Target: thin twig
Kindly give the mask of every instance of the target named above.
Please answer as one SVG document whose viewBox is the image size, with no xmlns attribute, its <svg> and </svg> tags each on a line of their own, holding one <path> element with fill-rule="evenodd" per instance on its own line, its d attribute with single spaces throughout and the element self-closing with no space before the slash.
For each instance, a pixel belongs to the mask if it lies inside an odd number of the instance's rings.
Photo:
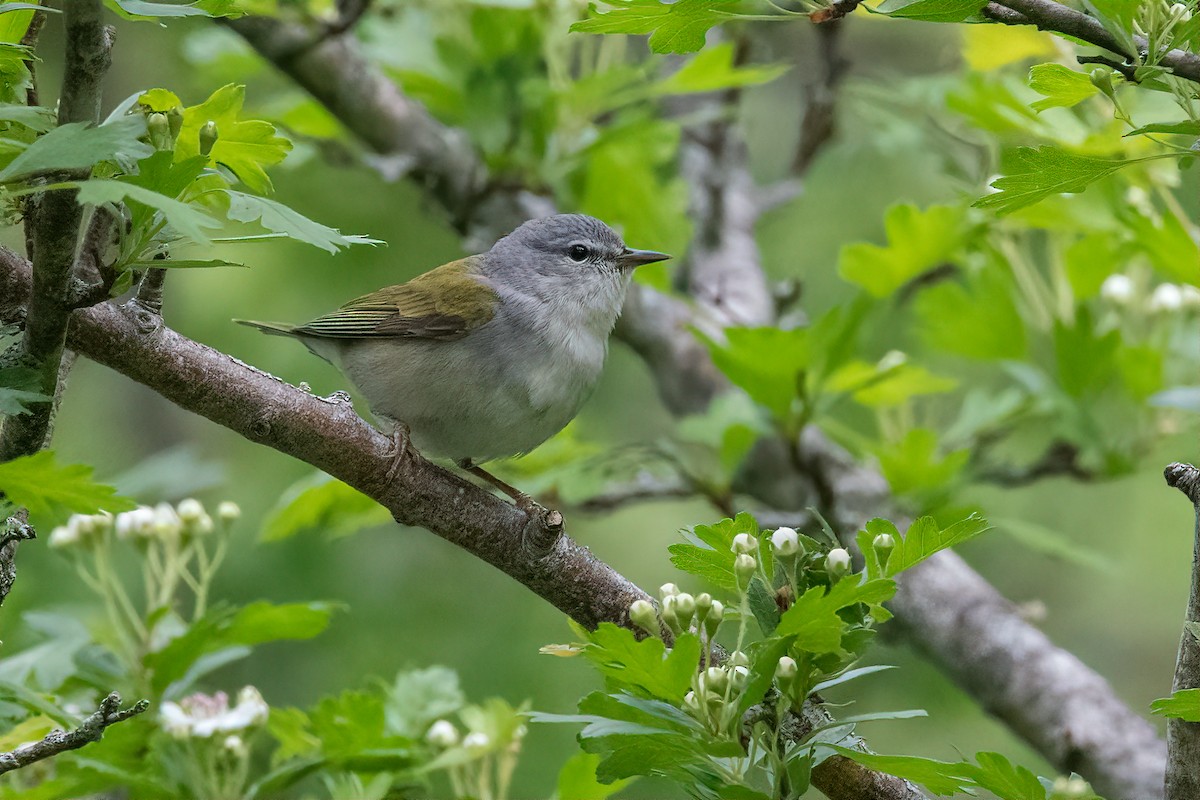
<svg viewBox="0 0 1200 800">
<path fill-rule="evenodd" d="M 24 745 L 8 753 L 0 753 L 0 774 L 24 767 L 66 751 L 78 749 L 86 745 L 100 740 L 107 728 L 141 714 L 149 708 L 149 702 L 143 699 L 126 709 L 120 709 L 121 698 L 118 693 L 112 692 L 103 699 L 96 710 L 76 728 L 70 731 L 56 730 L 50 732 L 42 740 Z"/>
<path fill-rule="evenodd" d="M 1165 786 L 1167 800 L 1192 800 L 1200 796 L 1200 723 L 1171 718 L 1167 724 L 1167 763 Z M 1180 490 L 1192 503 L 1196 516 L 1190 591 L 1185 617 L 1185 623 L 1200 624 L 1200 470 L 1189 464 L 1173 463 L 1165 469 L 1164 476 L 1168 485 Z M 1175 693 L 1181 690 L 1200 688 L 1200 644 L 1193 632 L 1186 626 L 1181 638 L 1172 688 Z"/>
</svg>

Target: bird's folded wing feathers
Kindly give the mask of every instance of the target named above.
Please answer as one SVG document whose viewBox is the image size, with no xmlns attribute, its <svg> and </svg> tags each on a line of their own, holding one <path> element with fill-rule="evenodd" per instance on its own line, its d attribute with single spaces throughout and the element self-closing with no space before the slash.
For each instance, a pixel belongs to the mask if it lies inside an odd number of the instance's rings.
<svg viewBox="0 0 1200 800">
<path fill-rule="evenodd" d="M 291 329 L 294 335 L 330 338 L 372 338 L 411 337 L 435 340 L 450 340 L 459 338 L 493 318 L 499 298 L 495 291 L 477 278 L 479 255 L 446 264 L 401 285 L 385 288 L 351 301 L 338 310 Z"/>
</svg>

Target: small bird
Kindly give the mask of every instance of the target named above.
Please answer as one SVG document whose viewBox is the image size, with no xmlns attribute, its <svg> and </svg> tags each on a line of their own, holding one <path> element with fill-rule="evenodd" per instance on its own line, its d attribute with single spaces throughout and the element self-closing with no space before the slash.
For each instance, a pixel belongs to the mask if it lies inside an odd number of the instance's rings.
<svg viewBox="0 0 1200 800">
<path fill-rule="evenodd" d="M 360 390 L 374 415 L 394 425 L 398 460 L 410 442 L 425 454 L 446 457 L 510 495 L 526 511 L 536 506 L 527 496 L 481 469 L 480 462 L 527 453 L 561 430 L 577 413 L 597 382 L 606 356 L 608 338 L 618 318 L 634 268 L 670 258 L 665 253 L 627 248 L 618 234 L 600 220 L 585 215 L 563 214 L 527 221 L 483 253 L 447 263 L 400 285 L 388 287 L 350 301 L 335 312 L 298 325 L 236 320 L 265 332 L 297 338 L 314 353 L 332 363 Z"/>
</svg>

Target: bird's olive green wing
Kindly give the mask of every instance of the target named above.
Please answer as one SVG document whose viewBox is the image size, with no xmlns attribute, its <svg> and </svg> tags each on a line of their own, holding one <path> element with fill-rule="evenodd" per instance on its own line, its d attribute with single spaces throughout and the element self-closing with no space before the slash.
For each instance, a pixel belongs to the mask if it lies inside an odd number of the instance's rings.
<svg viewBox="0 0 1200 800">
<path fill-rule="evenodd" d="M 410 337 L 437 340 L 451 340 L 459 338 L 493 318 L 498 295 L 477 278 L 479 256 L 471 256 L 439 267 L 404 284 L 385 288 L 351 301 L 337 311 L 296 327 L 291 332 L 296 335 L 332 338 L 399 338 Z"/>
</svg>

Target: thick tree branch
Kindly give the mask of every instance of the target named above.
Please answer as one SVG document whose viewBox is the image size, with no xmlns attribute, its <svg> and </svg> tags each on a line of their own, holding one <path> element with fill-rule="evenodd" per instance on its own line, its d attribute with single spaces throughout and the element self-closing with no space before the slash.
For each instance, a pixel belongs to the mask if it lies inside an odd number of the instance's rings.
<svg viewBox="0 0 1200 800">
<path fill-rule="evenodd" d="M 78 352 L 145 385 L 181 407 L 206 417 L 249 439 L 298 458 L 355 487 L 388 509 L 399 523 L 426 528 L 505 572 L 590 629 L 604 620 L 627 626 L 630 603 L 649 596 L 564 534 L 545 541 L 544 528 L 511 505 L 478 486 L 411 453 L 396 467 L 392 441 L 360 418 L 346 399 L 316 397 L 169 329 L 156 314 L 134 300 L 122 305 L 107 303 L 75 312 L 68 342 Z M 872 772 L 844 758 L 831 758 L 814 771 L 813 784 L 835 800 L 924 800 L 924 795 L 900 779 Z M 0 322 L 18 317 L 30 287 L 29 265 L 18 255 L 0 247 Z"/>
<path fill-rule="evenodd" d="M 110 726 L 124 721 L 145 711 L 150 706 L 147 700 L 141 700 L 125 710 L 120 709 L 120 696 L 115 691 L 104 698 L 97 709 L 72 731 L 53 730 L 40 741 L 24 745 L 11 752 L 0 754 L 0 774 L 25 767 L 31 764 L 70 750 L 74 750 L 101 739 L 105 730 Z"/>
<path fill-rule="evenodd" d="M 21 345 L 21 360 L 39 372 L 39 392 L 53 399 L 57 394 L 72 291 L 71 281 L 83 210 L 70 192 L 53 192 L 34 196 L 28 204 L 26 224 L 31 233 L 34 286 Z M 100 85 L 110 63 L 111 31 L 104 25 L 102 0 L 80 0 L 68 4 L 64 10 L 66 49 L 63 89 L 59 104 L 59 123 L 97 122 L 102 94 Z M 0 430 L 0 462 L 39 451 L 50 435 L 54 402 L 35 404 L 29 413 L 8 418 Z"/>
<path fill-rule="evenodd" d="M 1032 24 L 1041 30 L 1061 33 L 1092 44 L 1120 55 L 1132 61 L 1139 54 L 1145 54 L 1149 45 L 1145 37 L 1134 36 L 1133 41 L 1138 53 L 1130 52 L 1128 47 L 1106 30 L 1099 20 L 1082 12 L 1051 0 L 996 0 L 985 7 L 985 15 L 1003 24 Z M 1158 63 L 1171 69 L 1175 75 L 1193 81 L 1200 82 L 1200 56 L 1174 48 L 1161 56 Z"/>
<path fill-rule="evenodd" d="M 1167 800 L 1182 800 L 1200 797 L 1200 723 L 1173 718 L 1168 720 L 1167 743 L 1167 765 L 1165 783 Z M 1174 463 L 1166 468 L 1164 475 L 1168 484 L 1184 493 L 1193 505 L 1196 515 L 1191 584 L 1185 620 L 1193 626 L 1200 625 L 1200 470 L 1189 464 Z M 1186 626 L 1181 638 L 1172 690 L 1176 691 L 1200 688 L 1200 642 L 1197 638 L 1194 627 Z"/>
</svg>

